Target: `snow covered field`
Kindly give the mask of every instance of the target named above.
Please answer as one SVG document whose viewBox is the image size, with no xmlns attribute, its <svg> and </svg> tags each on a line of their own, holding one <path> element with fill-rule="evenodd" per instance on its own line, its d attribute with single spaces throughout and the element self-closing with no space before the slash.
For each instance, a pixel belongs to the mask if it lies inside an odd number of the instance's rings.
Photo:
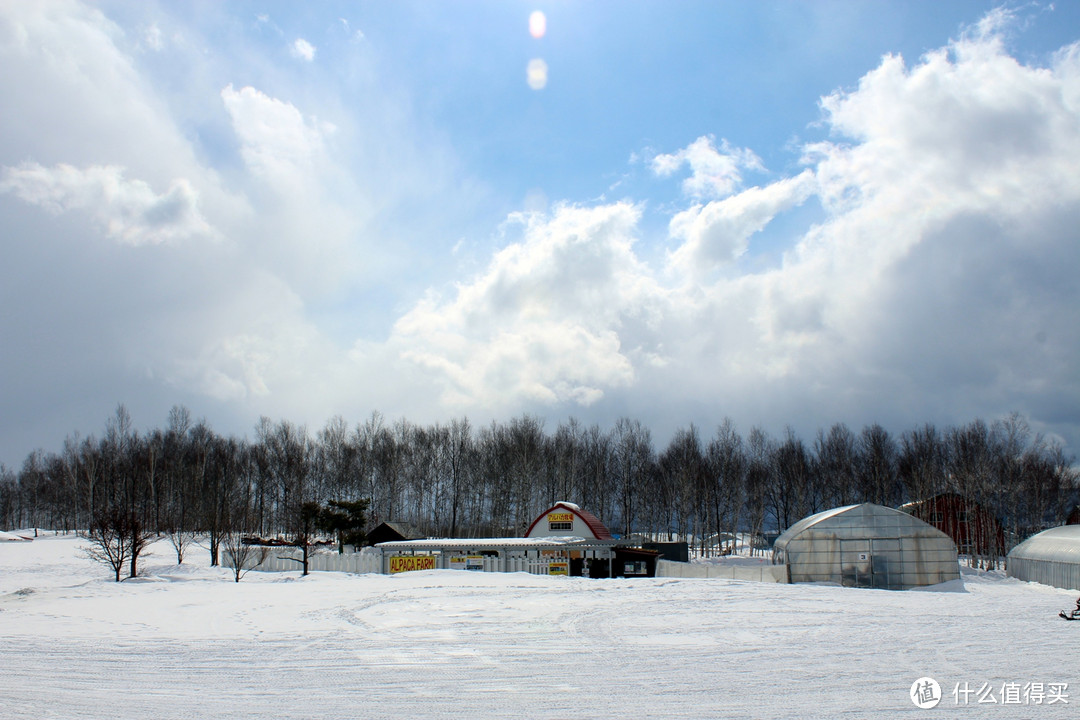
<svg viewBox="0 0 1080 720">
<path fill-rule="evenodd" d="M 900 592 L 698 579 L 602 580 L 436 570 L 390 576 L 252 572 L 236 585 L 226 570 L 208 568 L 206 551 L 195 547 L 183 566 L 176 566 L 168 543 L 155 544 L 140 580 L 111 583 L 108 570 L 80 556 L 81 539 L 63 536 L 0 544 L 0 715 L 4 719 L 157 718 L 809 718 L 921 716 L 1073 718 L 1080 709 L 1080 623 L 1065 623 L 1055 614 L 1074 605 L 1076 593 L 988 575 L 966 574 L 961 581 L 925 591 Z M 925 675 L 938 680 L 943 698 L 935 710 L 919 710 L 908 696 L 911 684 Z"/>
</svg>

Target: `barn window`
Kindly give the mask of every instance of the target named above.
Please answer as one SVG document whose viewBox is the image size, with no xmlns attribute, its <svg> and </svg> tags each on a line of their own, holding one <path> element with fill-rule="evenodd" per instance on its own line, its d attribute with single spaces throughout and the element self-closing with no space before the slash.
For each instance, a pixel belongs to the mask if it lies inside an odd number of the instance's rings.
<svg viewBox="0 0 1080 720">
<path fill-rule="evenodd" d="M 549 531 L 567 531 L 573 529 L 573 522 L 572 521 L 568 522 L 549 522 Z"/>
</svg>

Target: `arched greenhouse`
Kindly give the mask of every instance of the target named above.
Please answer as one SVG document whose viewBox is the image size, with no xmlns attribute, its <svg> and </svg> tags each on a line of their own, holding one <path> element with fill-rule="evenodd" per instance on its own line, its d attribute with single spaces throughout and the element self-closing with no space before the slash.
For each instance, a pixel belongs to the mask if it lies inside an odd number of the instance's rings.
<svg viewBox="0 0 1080 720">
<path fill-rule="evenodd" d="M 773 563 L 787 565 L 788 582 L 831 582 L 847 586 L 899 590 L 941 583 L 960 578 L 956 546 L 947 535 L 928 524 L 906 513 L 879 505 L 867 503 L 833 509 L 810 516 L 796 523 L 778 538 L 774 544 Z"/>
<path fill-rule="evenodd" d="M 1080 590 L 1080 525 L 1068 525 L 1049 529 L 1034 535 L 1015 547 L 1007 556 L 1007 572 L 1008 576 L 1061 588 Z"/>
</svg>

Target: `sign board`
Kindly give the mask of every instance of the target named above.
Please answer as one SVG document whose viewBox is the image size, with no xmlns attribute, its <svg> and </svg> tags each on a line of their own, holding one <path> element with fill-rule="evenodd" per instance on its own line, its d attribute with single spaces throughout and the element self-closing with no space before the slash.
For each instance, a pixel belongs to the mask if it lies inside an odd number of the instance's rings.
<svg viewBox="0 0 1080 720">
<path fill-rule="evenodd" d="M 861 562 L 865 562 L 869 560 L 870 558 L 870 554 L 868 553 L 859 553 L 859 561 Z"/>
<path fill-rule="evenodd" d="M 548 575 L 561 575 L 565 576 L 569 575 L 569 563 L 564 561 L 565 562 L 551 562 L 548 566 Z"/>
<path fill-rule="evenodd" d="M 479 555 L 464 556 L 458 555 L 449 557 L 449 569 L 483 571 L 483 556 Z"/>
<path fill-rule="evenodd" d="M 568 522 L 572 523 L 574 519 L 573 513 L 565 512 L 558 512 L 556 513 L 548 513 L 547 518 L 548 522 Z"/>
<path fill-rule="evenodd" d="M 436 568 L 436 558 L 433 556 L 391 556 L 389 559 L 389 570 L 390 574 L 394 574 L 404 572 L 424 570 L 432 570 Z"/>
</svg>

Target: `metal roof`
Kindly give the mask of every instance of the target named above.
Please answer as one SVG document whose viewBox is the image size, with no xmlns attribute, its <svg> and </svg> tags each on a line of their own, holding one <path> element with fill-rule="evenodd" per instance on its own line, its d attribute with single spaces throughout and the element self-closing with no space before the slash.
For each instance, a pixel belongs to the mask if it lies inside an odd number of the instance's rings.
<svg viewBox="0 0 1080 720">
<path fill-rule="evenodd" d="M 581 508 L 576 504 L 563 501 L 559 501 L 538 516 L 529 527 L 524 535 L 529 536 L 533 530 L 547 515 L 560 509 L 568 510 L 579 517 L 599 541 L 614 539 L 609 530 L 599 518 L 592 513 Z"/>
<path fill-rule="evenodd" d="M 469 549 L 476 550 L 519 549 L 562 549 L 609 548 L 615 546 L 616 540 L 595 540 L 572 536 L 558 537 L 526 538 L 488 538 L 466 539 L 458 538 L 397 541 L 378 543 L 375 547 L 383 549 L 400 550 L 439 550 L 460 551 Z"/>
<path fill-rule="evenodd" d="M 813 527 L 829 528 L 842 522 L 846 525 L 840 518 L 851 519 L 857 517 L 868 517 L 883 518 L 879 522 L 886 522 L 898 529 L 903 526 L 908 533 L 915 532 L 922 534 L 943 535 L 939 530 L 907 513 L 872 503 L 844 506 L 821 512 L 807 517 L 795 523 L 776 540 L 774 546 L 781 547 L 794 537 Z"/>
<path fill-rule="evenodd" d="M 1008 555 L 1008 559 L 1036 560 L 1080 564 L 1080 525 L 1068 525 L 1048 529 L 1029 538 L 1014 548 Z"/>
</svg>

